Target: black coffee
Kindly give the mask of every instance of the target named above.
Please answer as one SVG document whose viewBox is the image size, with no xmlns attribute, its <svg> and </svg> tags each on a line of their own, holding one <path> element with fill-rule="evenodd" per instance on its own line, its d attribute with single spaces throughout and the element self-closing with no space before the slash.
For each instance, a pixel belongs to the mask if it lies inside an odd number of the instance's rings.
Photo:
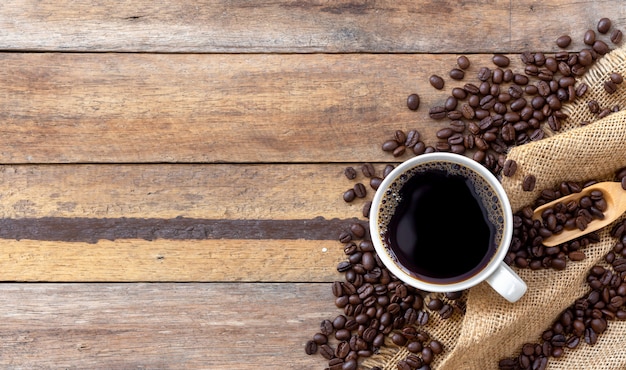
<svg viewBox="0 0 626 370">
<path fill-rule="evenodd" d="M 496 229 L 489 220 L 487 212 L 470 181 L 464 177 L 436 169 L 429 169 L 428 171 L 414 174 L 399 190 L 400 201 L 389 221 L 385 238 L 401 264 L 413 275 L 421 280 L 437 283 L 450 283 L 464 280 L 481 270 L 490 260 L 496 250 L 495 239 Z"/>
</svg>

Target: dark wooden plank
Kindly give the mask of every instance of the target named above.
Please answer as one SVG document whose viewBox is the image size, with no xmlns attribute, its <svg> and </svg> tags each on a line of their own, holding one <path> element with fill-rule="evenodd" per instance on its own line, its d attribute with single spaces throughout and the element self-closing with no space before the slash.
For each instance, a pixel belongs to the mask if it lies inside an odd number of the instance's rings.
<svg viewBox="0 0 626 370">
<path fill-rule="evenodd" d="M 322 368 L 325 362 L 321 356 L 307 356 L 304 352 L 304 343 L 312 336 L 322 320 L 338 314 L 328 284 L 4 284 L 0 285 L 0 316 L 2 323 L 0 330 L 0 366 L 4 368 L 98 368 L 119 369 L 123 368 L 250 369 L 302 369 Z"/>
</svg>

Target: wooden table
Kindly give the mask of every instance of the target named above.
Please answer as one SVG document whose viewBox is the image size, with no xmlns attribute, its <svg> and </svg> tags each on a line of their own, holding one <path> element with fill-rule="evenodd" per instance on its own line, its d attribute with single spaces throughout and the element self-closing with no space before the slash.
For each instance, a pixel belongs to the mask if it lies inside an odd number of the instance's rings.
<svg viewBox="0 0 626 370">
<path fill-rule="evenodd" d="M 426 142 L 435 143 L 434 132 L 448 123 L 429 120 L 427 108 L 444 101 L 454 82 L 448 78 L 444 92 L 427 85 L 432 72 L 446 76 L 460 54 L 468 54 L 473 64 L 468 76 L 489 63 L 492 53 L 518 54 L 524 50 L 554 52 L 558 35 L 572 34 L 571 50 L 581 49 L 583 32 L 604 15 L 626 25 L 626 15 L 622 0 L 579 3 L 571 0 L 539 1 L 309 1 L 76 1 L 3 0 L 0 4 L 0 230 L 0 368 L 98 368 L 323 369 L 326 362 L 319 356 L 305 356 L 303 345 L 318 329 L 320 320 L 337 316 L 328 282 L 342 278 L 334 267 L 345 258 L 336 236 L 360 215 L 363 199 L 347 205 L 340 195 L 354 184 L 343 176 L 344 167 L 372 161 L 380 172 L 385 164 L 404 160 L 381 152 L 380 145 L 398 129 L 418 129 Z M 416 92 L 423 98 L 417 113 L 406 109 L 406 95 Z"/>
</svg>

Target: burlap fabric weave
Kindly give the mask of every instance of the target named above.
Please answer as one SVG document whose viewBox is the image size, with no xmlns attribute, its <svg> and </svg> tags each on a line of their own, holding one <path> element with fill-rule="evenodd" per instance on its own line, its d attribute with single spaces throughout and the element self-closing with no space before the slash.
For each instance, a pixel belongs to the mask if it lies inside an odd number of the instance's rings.
<svg viewBox="0 0 626 370">
<path fill-rule="evenodd" d="M 549 328 L 562 311 L 587 292 L 586 276 L 591 266 L 603 263 L 603 258 L 616 241 L 608 235 L 611 225 L 600 231 L 601 241 L 584 249 L 587 259 L 579 262 L 570 262 L 564 271 L 515 269 L 528 285 L 528 291 L 522 299 L 515 303 L 508 303 L 484 283 L 470 289 L 465 300 L 466 311 L 444 321 L 434 314 L 424 330 L 444 344 L 445 352 L 435 358 L 433 369 L 497 369 L 499 359 L 518 355 L 524 342 L 539 343 L 542 332 Z M 562 109 L 569 115 L 560 132 L 540 141 L 512 148 L 507 157 L 516 160 L 519 166 L 515 176 L 501 179 L 514 211 L 532 203 L 542 189 L 551 188 L 563 181 L 579 181 L 612 179 L 616 170 L 626 165 L 626 86 L 620 85 L 616 93 L 608 95 L 602 86 L 612 71 L 626 76 L 626 47 L 622 47 L 601 58 L 581 79 L 589 86 L 588 93 Z M 613 320 L 594 346 L 581 343 L 576 349 L 566 350 L 563 358 L 549 358 L 548 369 L 626 369 L 626 322 Z M 403 348 L 394 348 L 391 342 L 389 347 L 367 362 L 367 366 L 377 365 L 385 369 L 396 369 L 396 363 L 410 353 Z M 587 108 L 587 100 L 597 100 L 602 108 L 617 106 L 624 110 L 599 120 Z M 522 191 L 521 182 L 526 173 L 537 177 L 536 191 L 528 192 Z M 592 123 L 581 126 L 585 120 Z"/>
</svg>

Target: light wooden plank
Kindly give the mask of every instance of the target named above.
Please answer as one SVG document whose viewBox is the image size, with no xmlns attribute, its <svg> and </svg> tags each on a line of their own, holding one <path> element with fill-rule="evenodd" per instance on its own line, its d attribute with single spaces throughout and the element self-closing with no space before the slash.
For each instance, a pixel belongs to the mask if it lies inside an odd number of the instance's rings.
<svg viewBox="0 0 626 370">
<path fill-rule="evenodd" d="M 329 282 L 342 278 L 336 269 L 337 264 L 346 258 L 343 252 L 343 246 L 338 240 L 190 240 L 175 241 L 159 239 L 153 241 L 125 239 L 113 241 L 102 240 L 97 243 L 36 241 L 28 240 L 2 240 L 2 256 L 0 260 L 0 281 L 44 282 L 132 282 L 137 281 L 170 282 Z"/>
<path fill-rule="evenodd" d="M 95 3 L 87 1 L 73 2 L 70 8 L 64 1 L 8 0 L 0 4 L 0 50 L 68 51 L 195 52 L 397 52 L 518 52 L 527 48 L 534 50 L 557 50 L 554 41 L 561 33 L 581 34 L 603 16 L 609 16 L 622 25 L 626 19 L 621 0 L 600 1 L 581 3 L 571 0 L 543 2 L 528 0 L 511 2 L 506 0 L 489 1 L 473 0 L 463 2 L 422 0 L 412 1 L 343 2 L 339 1 L 300 1 L 256 2 L 213 0 L 163 3 L 144 0 L 129 2 L 101 1 Z"/>
<path fill-rule="evenodd" d="M 132 368 L 167 369 L 307 369 L 322 368 L 325 363 L 321 356 L 307 356 L 303 350 L 305 342 L 315 333 L 322 319 L 335 317 L 339 312 L 334 306 L 329 284 L 0 284 L 0 367 L 15 369 L 52 368 L 75 368 L 128 369 Z"/>
<path fill-rule="evenodd" d="M 358 182 L 366 183 L 370 198 L 374 192 L 360 170 L 360 163 L 332 164 L 248 164 L 234 165 L 222 164 L 188 165 L 184 164 L 124 165 L 34 165 L 0 166 L 0 217 L 5 219 L 54 217 L 61 218 L 151 218 L 172 219 L 178 217 L 203 219 L 294 220 L 322 217 L 326 219 L 361 217 L 364 200 L 358 199 L 348 204 L 342 198 L 343 192 Z M 349 181 L 342 172 L 348 165 L 358 169 L 358 178 Z M 376 171 L 381 176 L 385 163 L 376 163 Z"/>
<path fill-rule="evenodd" d="M 492 65 L 490 54 L 471 55 L 472 64 L 464 81 L 454 81 L 448 78 L 445 90 L 435 90 L 427 81 L 433 72 L 445 76 L 456 64 L 456 55 L 321 54 L 289 55 L 61 54 L 0 54 L 0 120 L 0 163 L 151 162 L 342 162 L 383 161 L 392 156 L 381 152 L 380 146 L 397 129 L 419 129 L 425 141 L 432 145 L 436 143 L 435 132 L 449 123 L 428 118 L 428 109 L 435 105 L 443 105 L 452 87 L 478 81 L 476 75 L 479 66 Z M 417 113 L 406 108 L 406 97 L 418 92 L 423 100 Z M 519 57 L 513 56 L 513 67 L 520 65 Z"/>
</svg>

